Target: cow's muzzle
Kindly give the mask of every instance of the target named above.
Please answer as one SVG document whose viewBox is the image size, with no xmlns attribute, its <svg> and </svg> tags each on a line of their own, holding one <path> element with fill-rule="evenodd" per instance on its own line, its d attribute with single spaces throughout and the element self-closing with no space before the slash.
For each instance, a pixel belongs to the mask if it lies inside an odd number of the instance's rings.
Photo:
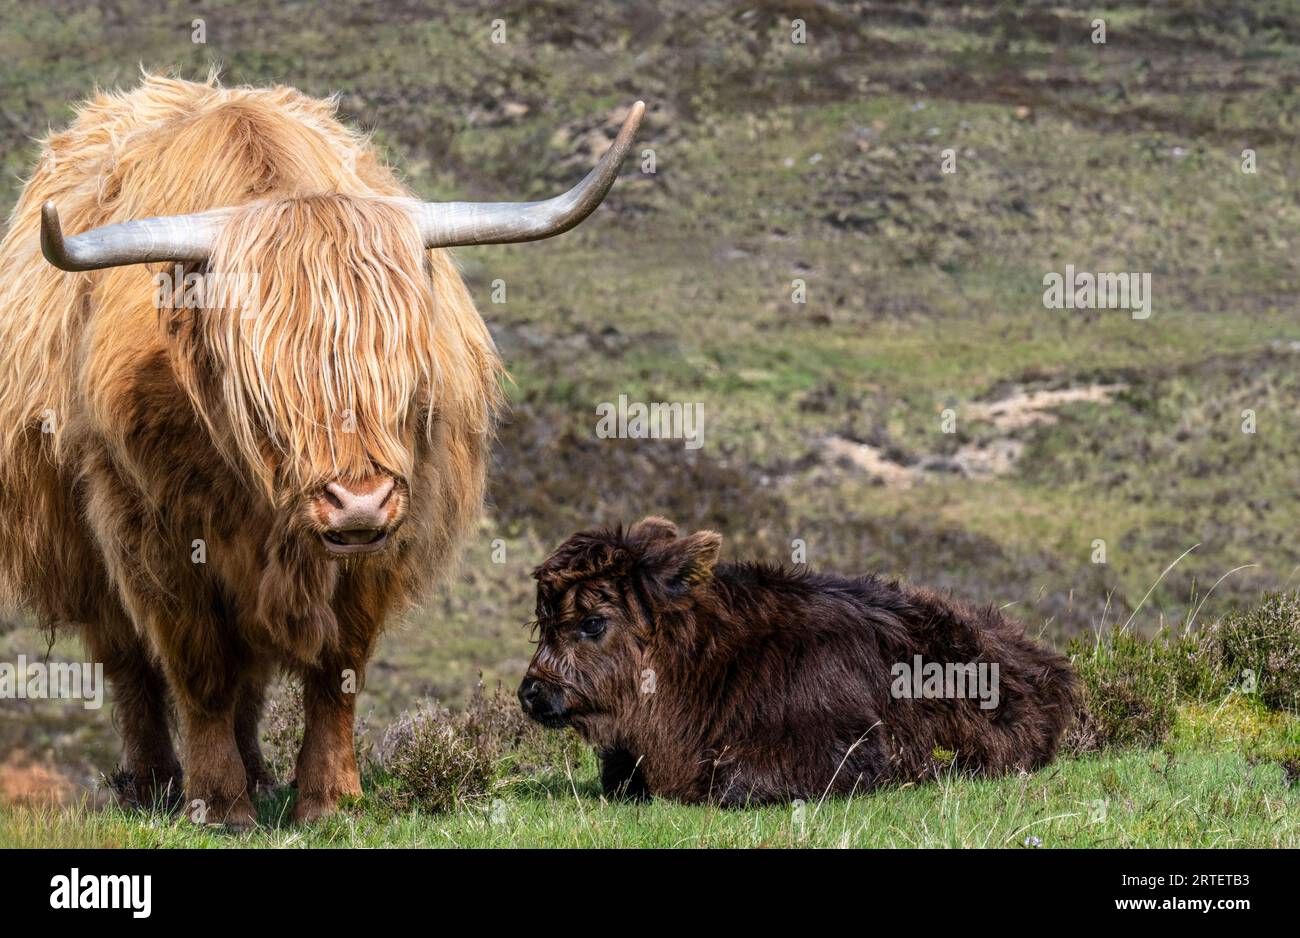
<svg viewBox="0 0 1300 938">
<path fill-rule="evenodd" d="M 405 511 L 405 498 L 398 481 L 389 475 L 376 475 L 357 481 L 336 480 L 327 484 L 313 499 L 313 510 L 317 520 L 324 527 L 319 537 L 327 553 L 334 556 L 351 556 L 377 553 L 386 547 L 391 535 L 402 522 Z"/>
</svg>

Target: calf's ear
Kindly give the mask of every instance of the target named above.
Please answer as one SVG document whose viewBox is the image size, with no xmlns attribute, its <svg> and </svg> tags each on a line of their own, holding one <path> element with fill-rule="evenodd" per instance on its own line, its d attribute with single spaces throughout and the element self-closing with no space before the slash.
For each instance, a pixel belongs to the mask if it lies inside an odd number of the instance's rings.
<svg viewBox="0 0 1300 938">
<path fill-rule="evenodd" d="M 627 536 L 628 541 L 646 545 L 657 543 L 661 541 L 671 541 L 677 537 L 678 531 L 676 524 L 665 518 L 658 516 L 647 516 L 634 524 L 628 529 Z"/>
<path fill-rule="evenodd" d="M 700 531 L 680 540 L 666 542 L 647 552 L 645 560 L 654 577 L 670 594 L 679 595 L 686 593 L 711 577 L 719 557 L 722 540 L 721 534 L 711 531 Z"/>
</svg>

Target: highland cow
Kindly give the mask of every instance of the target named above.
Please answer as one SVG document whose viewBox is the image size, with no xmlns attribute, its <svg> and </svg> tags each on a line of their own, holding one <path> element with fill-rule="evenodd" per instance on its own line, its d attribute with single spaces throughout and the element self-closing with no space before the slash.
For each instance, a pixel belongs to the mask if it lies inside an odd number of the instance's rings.
<svg viewBox="0 0 1300 938">
<path fill-rule="evenodd" d="M 1074 711 L 1075 678 L 1068 660 L 1034 642 L 994 608 L 973 609 L 926 591 L 871 576 L 852 579 L 785 570 L 762 564 L 719 564 L 720 535 L 707 530 L 680 538 L 673 523 L 652 516 L 626 530 L 575 533 L 536 569 L 539 644 L 518 693 L 525 712 L 548 727 L 571 726 L 597 750 L 605 792 L 740 806 L 863 792 L 884 784 L 925 780 L 946 771 L 991 775 L 1042 766 L 1051 760 Z"/>
<path fill-rule="evenodd" d="M 268 679 L 281 669 L 302 679 L 306 730 L 295 770 L 297 820 L 315 818 L 360 789 L 353 742 L 354 706 L 374 644 L 386 620 L 443 576 L 482 504 L 486 453 L 500 399 L 500 364 L 491 338 L 445 247 L 535 240 L 564 232 L 595 210 L 616 177 L 644 109 L 638 101 L 599 165 L 570 192 L 540 203 L 425 203 L 410 197 L 366 138 L 338 122 L 333 105 L 287 88 L 227 88 L 153 76 L 131 93 L 101 94 L 81 108 L 70 129 L 53 134 L 11 217 L 0 260 L 0 602 L 23 603 L 50 627 L 79 626 L 91 657 L 105 666 L 124 747 L 123 790 L 148 803 L 182 783 L 194 817 L 242 828 L 255 821 L 250 792 L 269 779 L 258 745 L 258 723 Z M 209 280 L 244 284 L 237 303 L 210 302 L 227 291 L 188 289 Z M 183 747 L 178 761 L 170 733 L 174 719 Z"/>
</svg>

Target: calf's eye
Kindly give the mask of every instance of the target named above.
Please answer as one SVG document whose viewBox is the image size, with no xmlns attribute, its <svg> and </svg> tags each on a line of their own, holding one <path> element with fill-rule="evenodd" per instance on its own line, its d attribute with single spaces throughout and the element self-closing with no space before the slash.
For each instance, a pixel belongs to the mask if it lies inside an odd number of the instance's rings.
<svg viewBox="0 0 1300 938">
<path fill-rule="evenodd" d="M 588 616 L 582 620 L 579 626 L 579 634 L 584 638 L 592 639 L 597 638 L 605 632 L 607 625 L 607 621 L 605 617 L 601 616 Z"/>
</svg>

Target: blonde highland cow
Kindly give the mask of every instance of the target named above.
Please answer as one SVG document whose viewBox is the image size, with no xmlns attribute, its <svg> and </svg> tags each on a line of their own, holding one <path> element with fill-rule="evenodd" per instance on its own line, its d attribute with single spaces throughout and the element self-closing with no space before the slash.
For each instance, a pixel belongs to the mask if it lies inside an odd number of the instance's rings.
<svg viewBox="0 0 1300 938">
<path fill-rule="evenodd" d="M 147 803 L 182 787 L 193 816 L 239 828 L 256 821 L 250 793 L 269 780 L 257 741 L 266 683 L 280 669 L 299 674 L 304 686 L 305 733 L 296 768 L 296 819 L 314 819 L 360 788 L 353 743 L 354 702 L 382 625 L 444 574 L 481 506 L 487 450 L 499 401 L 500 366 L 492 341 L 444 247 L 531 240 L 562 233 L 594 211 L 614 180 L 644 110 L 638 102 L 600 164 L 568 194 L 537 203 L 422 203 L 410 197 L 365 139 L 337 122 L 332 104 L 286 88 L 250 89 L 148 76 L 134 92 L 100 95 L 82 107 L 70 129 L 53 134 L 14 211 L 0 255 L 0 598 L 27 607 L 48 627 L 78 627 L 92 659 L 105 665 L 123 741 L 124 790 Z M 220 280 L 245 285 L 237 304 L 188 287 Z"/>
</svg>

